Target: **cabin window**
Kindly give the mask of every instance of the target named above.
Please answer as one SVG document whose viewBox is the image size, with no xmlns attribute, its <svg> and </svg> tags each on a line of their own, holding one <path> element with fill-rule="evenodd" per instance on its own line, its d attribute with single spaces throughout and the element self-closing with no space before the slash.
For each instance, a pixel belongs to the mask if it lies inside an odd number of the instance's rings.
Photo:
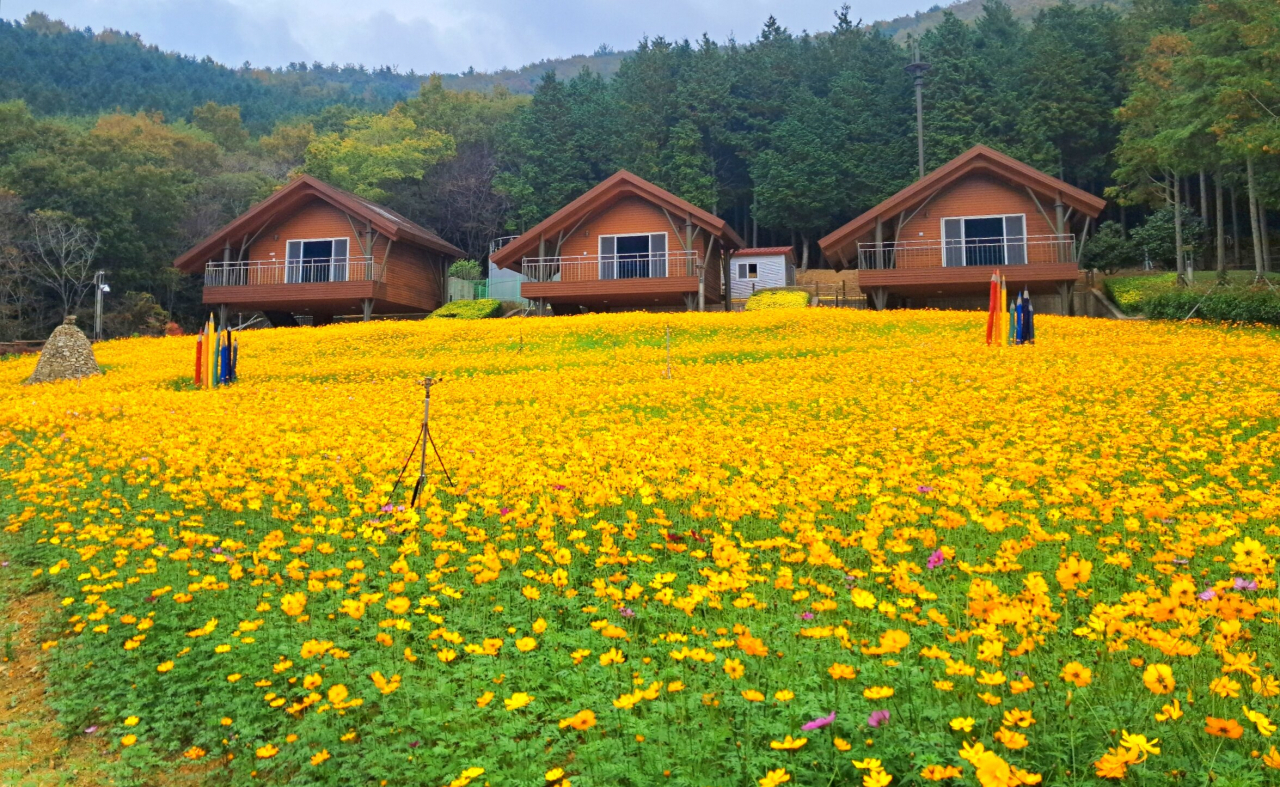
<svg viewBox="0 0 1280 787">
<path fill-rule="evenodd" d="M 286 245 L 286 283 L 296 283 L 343 282 L 348 280 L 348 264 L 349 238 L 289 240 Z"/>
<path fill-rule="evenodd" d="M 600 279 L 658 278 L 667 276 L 667 233 L 648 233 L 625 235 L 603 235 L 599 237 Z"/>
<path fill-rule="evenodd" d="M 949 217 L 941 219 L 943 243 L 943 266 L 948 267 L 1026 264 L 1025 214 L 1008 214 L 1004 215 L 968 217 Z"/>
<path fill-rule="evenodd" d="M 738 263 L 738 279 L 743 280 L 758 279 L 758 263 Z"/>
</svg>

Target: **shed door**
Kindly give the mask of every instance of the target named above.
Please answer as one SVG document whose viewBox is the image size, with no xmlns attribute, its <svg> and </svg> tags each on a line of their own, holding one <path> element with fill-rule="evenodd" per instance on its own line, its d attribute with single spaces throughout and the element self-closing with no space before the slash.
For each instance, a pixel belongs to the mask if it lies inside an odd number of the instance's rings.
<svg viewBox="0 0 1280 787">
<path fill-rule="evenodd" d="M 960 267 L 964 265 L 964 237 L 963 218 L 944 218 L 943 223 L 943 263 L 945 267 Z"/>
</svg>

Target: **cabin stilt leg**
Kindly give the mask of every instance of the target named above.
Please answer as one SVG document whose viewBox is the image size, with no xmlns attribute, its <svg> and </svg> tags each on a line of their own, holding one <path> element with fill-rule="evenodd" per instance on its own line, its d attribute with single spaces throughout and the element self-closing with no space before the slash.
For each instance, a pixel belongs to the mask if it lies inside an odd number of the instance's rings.
<svg viewBox="0 0 1280 787">
<path fill-rule="evenodd" d="M 363 311 L 363 321 L 367 322 L 371 321 L 374 304 L 374 299 L 363 299 L 362 303 Z"/>
<path fill-rule="evenodd" d="M 1072 313 L 1073 307 L 1073 298 L 1074 282 L 1061 282 L 1057 286 L 1060 299 L 1061 315 L 1068 316 Z"/>
</svg>

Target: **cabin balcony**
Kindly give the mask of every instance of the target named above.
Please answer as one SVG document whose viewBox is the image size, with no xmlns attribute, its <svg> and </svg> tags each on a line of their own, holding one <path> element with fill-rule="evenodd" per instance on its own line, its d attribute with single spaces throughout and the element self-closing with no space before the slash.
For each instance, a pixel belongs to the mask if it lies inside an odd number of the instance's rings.
<svg viewBox="0 0 1280 787">
<path fill-rule="evenodd" d="M 915 268 L 954 268 L 1075 263 L 1075 237 L 1070 234 L 1016 237 L 909 241 L 858 244 L 858 269 L 870 271 Z"/>
<path fill-rule="evenodd" d="M 590 255 L 559 257 L 524 258 L 521 270 L 527 280 L 521 284 L 521 297 L 547 303 L 626 308 L 687 303 L 687 296 L 696 295 L 699 289 L 699 267 L 704 261 L 696 251 L 671 251 L 634 254 Z M 719 270 L 702 271 L 707 278 L 706 295 L 709 302 L 719 302 Z"/>
<path fill-rule="evenodd" d="M 206 264 L 204 275 L 204 286 L 217 288 L 230 287 L 259 287 L 277 285 L 334 284 L 381 281 L 383 272 L 371 257 L 332 257 L 326 258 L 287 260 L 212 261 Z"/>
<path fill-rule="evenodd" d="M 398 298 L 390 297 L 385 282 L 385 265 L 371 257 L 350 256 L 285 260 L 210 261 L 205 265 L 203 299 L 205 304 L 225 306 L 231 309 L 287 312 L 301 314 L 324 314 L 391 313 L 423 310 L 420 304 L 400 303 Z"/>
<path fill-rule="evenodd" d="M 999 271 L 1011 290 L 1026 290 L 1036 294 L 1067 293 L 1079 276 L 1074 235 L 1055 235 L 957 240 L 908 241 L 858 244 L 859 287 L 882 309 L 891 295 L 916 301 L 932 298 L 981 295 L 987 292 L 993 271 Z"/>
</svg>

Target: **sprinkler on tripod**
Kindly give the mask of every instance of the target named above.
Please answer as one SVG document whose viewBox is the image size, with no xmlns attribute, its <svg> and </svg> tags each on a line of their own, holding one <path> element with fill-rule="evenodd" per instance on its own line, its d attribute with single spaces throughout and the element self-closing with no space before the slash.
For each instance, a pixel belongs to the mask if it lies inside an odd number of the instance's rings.
<svg viewBox="0 0 1280 787">
<path fill-rule="evenodd" d="M 452 480 L 447 470 L 431 435 L 429 423 L 431 388 L 439 382 L 436 378 L 426 377 L 418 382 L 424 389 L 424 414 L 418 442 L 420 446 L 420 470 L 418 478 L 415 484 L 411 500 L 411 507 L 416 508 L 423 488 L 426 481 L 426 447 L 429 442 L 449 485 L 453 486 Z"/>
</svg>

